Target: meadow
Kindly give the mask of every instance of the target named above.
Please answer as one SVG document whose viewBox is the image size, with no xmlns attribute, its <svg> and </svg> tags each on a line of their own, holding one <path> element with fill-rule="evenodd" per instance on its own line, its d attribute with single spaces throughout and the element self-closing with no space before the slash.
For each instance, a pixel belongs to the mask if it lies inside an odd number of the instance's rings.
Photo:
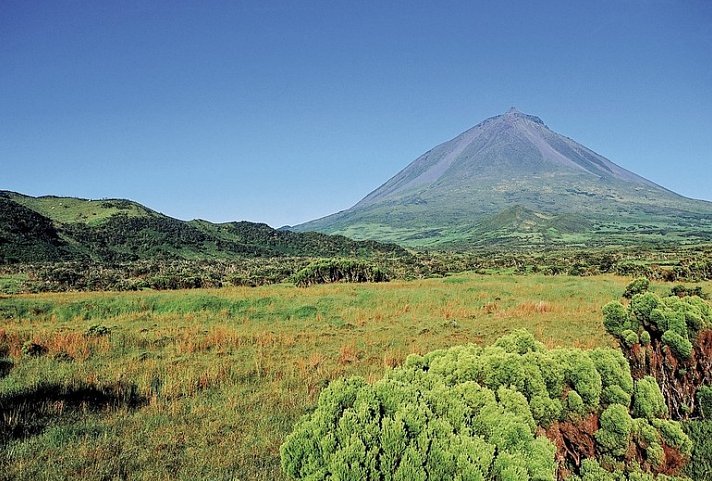
<svg viewBox="0 0 712 481">
<path fill-rule="evenodd" d="M 0 296 L 0 479 L 173 480 L 286 480 L 280 468 L 279 447 L 300 416 L 314 408 L 319 392 L 332 380 L 356 374 L 374 382 L 409 355 L 465 343 L 486 344 L 517 328 L 526 328 L 548 347 L 569 346 L 587 348 L 617 345 L 603 328 L 601 306 L 620 297 L 631 278 L 609 275 L 587 277 L 466 273 L 440 278 L 372 284 L 335 284 L 298 288 L 290 284 L 162 292 L 157 291 L 31 294 Z M 653 283 L 652 291 L 668 294 L 671 284 Z M 712 283 L 701 284 L 708 293 Z"/>
</svg>

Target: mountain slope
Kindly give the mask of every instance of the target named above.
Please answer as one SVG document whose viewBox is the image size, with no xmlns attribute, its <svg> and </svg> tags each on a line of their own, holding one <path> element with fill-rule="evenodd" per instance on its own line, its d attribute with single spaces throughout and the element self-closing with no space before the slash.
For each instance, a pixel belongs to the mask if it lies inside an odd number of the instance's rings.
<svg viewBox="0 0 712 481">
<path fill-rule="evenodd" d="M 33 197 L 0 190 L 0 263 L 23 262 L 42 262 L 72 260 L 90 260 L 104 262 L 129 261 L 147 259 L 231 259 L 243 257 L 275 257 L 284 256 L 317 257 L 347 256 L 366 257 L 381 255 L 408 256 L 407 252 L 397 246 L 370 241 L 354 241 L 344 237 L 313 233 L 280 232 L 266 225 L 247 222 L 216 224 L 200 220 L 186 222 L 163 215 L 135 202 L 121 199 L 93 200 L 51 196 Z"/>
<path fill-rule="evenodd" d="M 552 131 L 537 117 L 512 109 L 506 113 L 486 120 L 467 131 L 425 153 L 350 209 L 294 227 L 297 232 L 312 231 L 342 234 L 352 238 L 386 240 L 414 246 L 490 246 L 494 243 L 529 245 L 631 243 L 645 239 L 656 243 L 664 230 L 673 242 L 692 235 L 691 240 L 712 239 L 712 203 L 687 199 L 619 166 L 575 141 Z M 502 225 L 493 230 L 493 224 L 510 210 L 517 207 L 529 211 L 540 220 L 523 229 L 521 224 Z M 558 219 L 551 224 L 543 219 Z"/>
</svg>

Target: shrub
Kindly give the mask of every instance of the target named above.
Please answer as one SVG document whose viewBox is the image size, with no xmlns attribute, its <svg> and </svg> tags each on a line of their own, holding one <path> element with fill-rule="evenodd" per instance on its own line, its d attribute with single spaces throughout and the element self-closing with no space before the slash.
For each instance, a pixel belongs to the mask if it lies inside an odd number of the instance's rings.
<svg viewBox="0 0 712 481">
<path fill-rule="evenodd" d="M 668 411 L 665 400 L 659 387 L 654 377 L 647 376 L 642 379 L 636 381 L 633 393 L 632 406 L 632 412 L 633 416 L 650 420 L 657 418 L 667 417 Z"/>
<path fill-rule="evenodd" d="M 96 324 L 89 327 L 85 332 L 85 336 L 91 337 L 95 337 L 108 336 L 111 332 L 111 328 L 101 325 Z"/>
<path fill-rule="evenodd" d="M 661 297 L 649 292 L 635 295 L 625 312 L 629 322 L 632 318 L 639 325 L 636 329 L 633 322 L 623 323 L 614 321 L 625 318 L 620 306 L 604 308 L 604 323 L 608 331 L 619 339 L 619 344 L 629 361 L 636 378 L 652 375 L 664 387 L 662 391 L 672 420 L 682 420 L 701 415 L 695 396 L 702 384 L 707 382 L 707 377 L 699 374 L 709 371 L 709 359 L 712 354 L 712 307 L 700 297 Z M 631 343 L 635 338 L 632 333 L 637 334 L 640 344 Z"/>
<path fill-rule="evenodd" d="M 690 463 L 685 468 L 684 474 L 695 480 L 707 480 L 712 479 L 712 421 L 705 420 L 703 421 L 689 421 L 683 424 L 684 430 L 691 440 L 693 446 Z"/>
<path fill-rule="evenodd" d="M 43 355 L 47 353 L 47 348 L 40 344 L 36 343 L 32 341 L 26 341 L 22 347 L 22 354 L 31 357 L 35 357 Z"/>
<path fill-rule="evenodd" d="M 619 301 L 613 301 L 603 306 L 604 321 L 604 325 L 608 332 L 617 336 L 623 331 L 628 328 L 628 314 L 625 307 Z"/>
<path fill-rule="evenodd" d="M 425 381 L 415 384 L 387 378 L 370 386 L 357 377 L 349 380 L 333 382 L 321 395 L 315 411 L 300 422 L 281 448 L 283 470 L 296 479 L 389 479 L 410 480 L 451 479 L 467 474 L 470 479 L 484 479 L 490 472 L 497 473 L 498 479 L 532 479 L 532 472 L 541 480 L 555 480 L 554 447 L 544 438 L 535 438 L 526 402 L 516 392 L 504 389 L 497 393 L 469 382 L 458 389 L 447 389 L 442 383 Z"/>
<path fill-rule="evenodd" d="M 667 330 L 662 337 L 662 342 L 668 346 L 675 357 L 682 360 L 689 359 L 692 354 L 693 347 L 690 341 L 673 330 Z"/>
<path fill-rule="evenodd" d="M 631 299 L 635 295 L 644 293 L 648 291 L 650 284 L 649 279 L 645 277 L 641 277 L 635 279 L 626 286 L 623 296 L 624 298 Z"/>
<path fill-rule="evenodd" d="M 630 312 L 634 318 L 645 326 L 650 318 L 650 313 L 661 305 L 661 301 L 658 296 L 649 292 L 641 294 L 637 294 L 632 297 L 630 305 Z M 636 330 L 633 326 L 631 329 Z"/>
<path fill-rule="evenodd" d="M 586 352 L 575 349 L 547 349 L 525 331 L 517 331 L 487 347 L 469 345 L 437 350 L 423 355 L 410 355 L 401 366 L 387 372 L 386 377 L 370 385 L 360 378 L 333 381 L 320 395 L 316 408 L 300 420 L 281 448 L 282 468 L 293 479 L 333 481 L 344 479 L 375 480 L 415 479 L 426 480 L 472 479 L 554 481 L 557 471 L 557 459 L 582 480 L 609 479 L 616 481 L 653 478 L 635 478 L 634 472 L 642 473 L 638 458 L 624 456 L 642 449 L 651 465 L 669 471 L 661 442 L 667 436 L 683 447 L 686 437 L 678 438 L 678 423 L 655 419 L 655 426 L 643 418 L 633 419 L 628 411 L 634 386 L 629 367 L 620 352 L 607 349 Z M 637 410 L 644 414 L 660 415 L 658 391 L 653 378 L 639 381 L 635 386 Z M 595 443 L 595 454 L 602 463 L 578 468 L 581 459 L 591 455 L 589 451 L 576 452 L 580 444 Z M 556 452 L 556 447 L 543 433 L 561 441 L 562 451 Z M 590 427 L 599 418 L 600 429 Z"/>
<path fill-rule="evenodd" d="M 586 413 L 586 407 L 580 395 L 576 391 L 572 390 L 573 391 L 569 391 L 566 397 L 566 408 L 568 412 L 572 415 L 577 416 L 577 415 L 581 416 Z"/>
<path fill-rule="evenodd" d="M 654 419 L 650 422 L 659 432 L 663 441 L 669 446 L 679 450 L 683 456 L 690 456 L 693 447 L 692 442 L 688 436 L 685 433 L 680 423 L 662 419 Z"/>
<path fill-rule="evenodd" d="M 621 337 L 627 346 L 631 346 L 640 342 L 639 338 L 636 332 L 629 329 L 627 329 L 621 332 Z"/>
<path fill-rule="evenodd" d="M 621 352 L 608 349 L 597 349 L 592 352 L 590 356 L 594 363 L 596 369 L 601 376 L 602 384 L 601 401 L 605 406 L 616 403 L 628 406 L 631 401 L 631 395 L 633 391 L 633 381 L 627 361 Z"/>
<path fill-rule="evenodd" d="M 330 259 L 315 262 L 297 272 L 293 277 L 294 284 L 300 287 L 307 287 L 311 285 L 336 282 L 388 282 L 388 277 L 381 269 L 360 261 L 344 259 Z"/>
<path fill-rule="evenodd" d="M 706 419 L 712 419 L 712 386 L 703 386 L 698 389 L 696 395 L 698 404 L 701 415 Z"/>
<path fill-rule="evenodd" d="M 600 420 L 600 429 L 596 432 L 595 437 L 598 444 L 604 452 L 616 457 L 622 457 L 627 450 L 631 440 L 631 435 L 633 427 L 633 420 L 630 415 L 627 407 L 619 404 L 613 404 L 603 411 Z"/>
<path fill-rule="evenodd" d="M 523 355 L 529 352 L 542 352 L 544 349 L 544 345 L 536 340 L 528 331 L 521 329 L 513 331 L 510 335 L 501 338 L 494 342 L 494 346 L 504 349 L 506 352 Z"/>
<path fill-rule="evenodd" d="M 699 297 L 703 299 L 707 298 L 706 294 L 702 290 L 702 286 L 688 287 L 682 284 L 679 284 L 672 287 L 670 293 L 671 297 L 672 296 L 682 297 L 695 296 Z"/>
<path fill-rule="evenodd" d="M 14 366 L 14 364 L 11 359 L 0 358 L 0 378 L 7 376 Z"/>
<path fill-rule="evenodd" d="M 581 477 L 576 476 L 571 481 L 619 481 L 619 477 L 602 468 L 596 460 L 588 458 L 590 459 L 584 459 L 581 464 Z"/>
</svg>

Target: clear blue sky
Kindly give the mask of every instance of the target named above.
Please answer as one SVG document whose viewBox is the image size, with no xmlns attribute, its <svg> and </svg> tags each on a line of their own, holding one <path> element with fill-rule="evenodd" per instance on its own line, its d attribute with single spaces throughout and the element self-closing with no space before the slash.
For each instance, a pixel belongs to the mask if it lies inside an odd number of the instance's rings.
<svg viewBox="0 0 712 481">
<path fill-rule="evenodd" d="M 0 0 L 0 188 L 36 195 L 51 194 L 93 198 L 116 197 L 133 199 L 171 216 L 188 219 L 264 221 L 272 225 L 295 224 L 348 208 L 427 150 L 511 106 L 541 117 L 551 128 L 577 140 L 620 165 L 684 195 L 712 200 L 712 2 L 704 0 L 520 1 L 194 1 L 66 1 Z"/>
</svg>

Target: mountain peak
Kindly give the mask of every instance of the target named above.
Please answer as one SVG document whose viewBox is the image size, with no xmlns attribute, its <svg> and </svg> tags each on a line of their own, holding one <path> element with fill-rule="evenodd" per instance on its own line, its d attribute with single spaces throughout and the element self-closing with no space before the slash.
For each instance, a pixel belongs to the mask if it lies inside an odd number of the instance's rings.
<svg viewBox="0 0 712 481">
<path fill-rule="evenodd" d="M 311 230 L 400 242 L 410 245 L 426 245 L 446 242 L 455 238 L 475 240 L 486 228 L 488 219 L 517 205 L 533 213 L 526 222 L 563 228 L 572 223 L 581 230 L 595 219 L 608 229 L 616 221 L 627 229 L 629 225 L 655 225 L 650 220 L 656 216 L 666 226 L 683 211 L 694 218 L 700 211 L 712 216 L 712 206 L 685 199 L 620 166 L 573 140 L 549 129 L 539 117 L 523 113 L 514 106 L 504 113 L 487 119 L 450 140 L 430 149 L 351 208 L 336 214 L 296 227 L 298 231 Z M 546 233 L 554 237 L 558 230 Z"/>
<path fill-rule="evenodd" d="M 534 115 L 526 114 L 517 109 L 516 107 L 512 106 L 508 111 L 501 115 L 493 118 L 499 118 L 513 122 L 514 121 L 521 119 L 529 120 L 530 121 L 543 126 L 546 126 L 543 121 L 539 117 Z"/>
</svg>

